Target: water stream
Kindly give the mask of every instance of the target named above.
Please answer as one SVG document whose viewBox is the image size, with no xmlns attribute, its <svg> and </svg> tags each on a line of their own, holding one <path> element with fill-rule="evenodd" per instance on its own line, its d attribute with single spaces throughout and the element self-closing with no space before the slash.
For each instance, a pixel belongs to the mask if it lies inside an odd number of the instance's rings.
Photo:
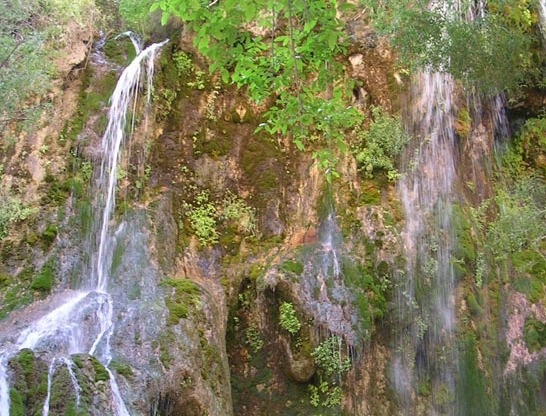
<svg viewBox="0 0 546 416">
<path fill-rule="evenodd" d="M 114 237 L 111 231 L 111 222 L 115 206 L 116 176 L 117 167 L 127 130 L 132 134 L 135 124 L 134 116 L 130 121 L 128 130 L 128 113 L 135 114 L 138 96 L 142 88 L 142 80 L 146 78 L 148 104 L 150 99 L 155 58 L 159 50 L 168 40 L 152 45 L 141 51 L 137 48 L 138 55 L 122 73 L 110 101 L 107 128 L 102 141 L 103 157 L 93 193 L 96 197 L 94 208 L 98 219 L 95 223 L 92 233 L 96 244 L 96 251 L 92 257 L 92 269 L 90 275 L 84 279 L 79 290 L 65 294 L 62 304 L 28 325 L 16 338 L 12 344 L 0 350 L 0 416 L 9 416 L 10 411 L 8 369 L 7 360 L 26 347 L 38 351 L 49 359 L 48 392 L 43 408 L 43 415 L 49 414 L 49 402 L 54 374 L 60 365 L 66 365 L 76 392 L 76 401 L 79 406 L 80 389 L 72 369 L 71 355 L 77 353 L 87 353 L 95 356 L 105 367 L 109 375 L 113 409 L 116 416 L 129 416 L 114 374 L 108 367 L 112 359 L 111 338 L 114 331 L 114 301 L 109 291 L 109 274 Z M 141 74 L 145 63 L 145 75 Z M 137 46 L 132 36 L 133 43 Z"/>
<path fill-rule="evenodd" d="M 453 197 L 452 189 L 455 178 L 454 146 L 455 142 L 454 126 L 453 91 L 454 85 L 451 76 L 443 74 L 424 72 L 416 76 L 411 95 L 411 107 L 406 121 L 408 130 L 416 137 L 413 144 L 406 151 L 403 171 L 406 175 L 399 183 L 399 189 L 406 217 L 403 238 L 407 261 L 405 282 L 399 286 L 396 294 L 401 316 L 405 316 L 404 329 L 398 335 L 398 347 L 394 363 L 393 377 L 396 390 L 403 402 L 410 402 L 418 379 L 425 378 L 432 384 L 432 393 L 439 391 L 454 395 L 454 371 L 457 367 L 457 355 L 453 340 L 455 320 L 453 292 L 454 288 L 454 274 L 450 257 L 454 241 L 451 223 L 451 204 Z"/>
</svg>

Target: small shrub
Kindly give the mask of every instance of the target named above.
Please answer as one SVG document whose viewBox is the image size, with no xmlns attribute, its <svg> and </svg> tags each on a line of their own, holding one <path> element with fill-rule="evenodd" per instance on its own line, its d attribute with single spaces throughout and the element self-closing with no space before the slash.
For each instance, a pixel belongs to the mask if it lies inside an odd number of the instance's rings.
<svg viewBox="0 0 546 416">
<path fill-rule="evenodd" d="M 292 303 L 287 302 L 283 302 L 279 307 L 280 317 L 280 324 L 282 328 L 286 330 L 293 335 L 297 333 L 301 328 L 301 324 L 296 314 L 295 308 Z"/>
<path fill-rule="evenodd" d="M 341 347 L 342 341 L 339 336 L 332 336 L 318 345 L 311 354 L 319 368 L 329 377 L 335 374 L 339 375 L 343 374 L 349 370 L 351 366 L 351 361 L 347 356 L 344 360 L 341 353 Z"/>
<path fill-rule="evenodd" d="M 201 191 L 196 198 L 194 204 L 185 203 L 186 213 L 192 228 L 199 239 L 202 245 L 205 245 L 217 243 L 219 235 L 217 229 L 217 215 L 216 208 L 213 203 L 209 200 L 210 196 L 208 191 Z"/>
<path fill-rule="evenodd" d="M 379 107 L 373 107 L 372 112 L 374 119 L 367 131 L 361 131 L 357 133 L 360 142 L 352 148 L 360 170 L 364 171 L 367 177 L 372 177 L 374 170 L 381 169 L 387 172 L 389 179 L 396 179 L 397 173 L 394 163 L 394 158 L 398 156 L 409 139 L 403 128 L 399 118 L 390 115 L 385 112 Z"/>
<path fill-rule="evenodd" d="M 256 353 L 262 349 L 264 345 L 264 341 L 261 337 L 259 327 L 252 325 L 247 328 L 245 332 L 246 338 L 246 344 L 251 348 L 254 353 Z"/>
<path fill-rule="evenodd" d="M 54 268 L 50 262 L 47 262 L 41 270 L 36 278 L 30 285 L 30 289 L 35 290 L 42 292 L 49 292 L 53 286 L 54 278 L 54 272 L 55 272 Z"/>
</svg>

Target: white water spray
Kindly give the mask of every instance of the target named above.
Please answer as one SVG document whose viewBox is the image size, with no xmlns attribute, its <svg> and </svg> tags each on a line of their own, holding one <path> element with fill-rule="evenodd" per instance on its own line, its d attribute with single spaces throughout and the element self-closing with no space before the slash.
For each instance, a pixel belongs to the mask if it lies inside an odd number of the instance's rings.
<svg viewBox="0 0 546 416">
<path fill-rule="evenodd" d="M 48 375 L 48 393 L 43 408 L 43 414 L 48 416 L 53 378 L 56 367 L 64 363 L 68 368 L 76 393 L 76 403 L 80 403 L 80 388 L 71 367 L 72 362 L 68 357 L 75 353 L 87 353 L 96 356 L 105 367 L 109 375 L 114 411 L 116 416 L 129 416 L 114 375 L 108 367 L 112 358 L 110 339 L 114 331 L 114 305 L 112 297 L 108 292 L 108 272 L 111 262 L 112 237 L 110 231 L 110 223 L 115 206 L 116 172 L 122 145 L 126 137 L 127 111 L 136 112 L 138 93 L 142 86 L 142 63 L 146 61 L 147 93 L 147 105 L 150 100 L 155 57 L 158 51 L 168 40 L 161 43 L 154 44 L 142 51 L 137 49 L 138 55 L 122 73 L 111 99 L 106 132 L 103 137 L 103 148 L 104 154 L 95 192 L 98 200 L 95 208 L 100 214 L 96 236 L 98 243 L 98 249 L 93 262 L 90 279 L 83 285 L 86 290 L 73 293 L 64 299 L 64 303 L 31 324 L 23 330 L 9 349 L 5 348 L 0 351 L 0 416 L 9 416 L 10 409 L 7 360 L 23 348 L 38 349 L 47 353 L 51 360 Z M 132 117 L 130 127 L 130 133 L 134 130 L 135 121 Z M 139 46 L 131 36 L 135 47 Z"/>
<path fill-rule="evenodd" d="M 419 344 L 425 342 L 430 345 L 431 355 L 426 357 L 426 364 L 435 368 L 436 377 L 453 392 L 454 386 L 453 370 L 458 366 L 455 348 L 452 341 L 455 324 L 454 299 L 454 274 L 450 259 L 454 238 L 452 234 L 451 217 L 452 186 L 456 177 L 454 155 L 455 135 L 453 127 L 455 120 L 452 100 L 454 83 L 450 75 L 425 72 L 416 77 L 411 98 L 411 107 L 407 122 L 408 128 L 417 138 L 413 146 L 406 151 L 404 172 L 406 176 L 398 183 L 406 218 L 403 238 L 407 261 L 406 282 L 398 288 L 397 296 L 401 314 L 408 319 L 409 328 L 399 339 L 399 353 L 395 356 L 393 374 L 396 388 L 403 401 L 410 401 L 417 377 L 414 367 L 415 351 Z M 426 291 L 426 300 L 418 303 L 417 284 Z M 450 365 L 435 365 L 438 359 L 445 360 Z M 438 347 L 445 356 L 438 358 Z M 422 340 L 427 332 L 427 341 Z"/>
</svg>

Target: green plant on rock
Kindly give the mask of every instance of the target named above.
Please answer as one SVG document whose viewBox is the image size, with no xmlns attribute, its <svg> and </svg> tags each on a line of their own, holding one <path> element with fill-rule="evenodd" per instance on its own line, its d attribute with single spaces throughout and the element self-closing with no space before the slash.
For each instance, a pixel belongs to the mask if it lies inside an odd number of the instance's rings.
<svg viewBox="0 0 546 416">
<path fill-rule="evenodd" d="M 3 187 L 0 187 L 0 199 L 2 199 L 2 203 L 0 206 L 0 240 L 6 237 L 9 233 L 12 226 L 18 222 L 26 220 L 33 212 L 31 208 L 29 207 L 17 197 Z"/>
<path fill-rule="evenodd" d="M 263 348 L 265 343 L 261 335 L 259 328 L 255 325 L 250 325 L 245 331 L 245 342 L 251 349 L 255 353 L 259 352 Z"/>
<path fill-rule="evenodd" d="M 296 311 L 292 303 L 288 302 L 282 302 L 279 308 L 279 312 L 280 316 L 279 319 L 280 326 L 294 336 L 301 328 L 301 323 L 296 315 Z"/>
<path fill-rule="evenodd" d="M 202 245 L 214 244 L 214 243 L 218 242 L 217 219 L 217 211 L 215 205 L 209 200 L 210 196 L 208 191 L 202 190 L 197 196 L 194 203 L 192 204 L 185 203 L 186 214 L 193 230 L 199 239 Z"/>
<path fill-rule="evenodd" d="M 188 54 L 183 51 L 178 51 L 173 54 L 172 58 L 179 77 L 186 76 L 190 74 L 194 70 L 194 66 L 193 62 L 191 58 Z"/>
<path fill-rule="evenodd" d="M 320 343 L 313 351 L 311 354 L 319 368 L 324 372 L 326 376 L 342 375 L 351 369 L 351 360 L 347 357 L 343 358 L 341 351 L 342 345 L 342 339 L 337 335 L 328 338 Z"/>
<path fill-rule="evenodd" d="M 379 107 L 372 107 L 373 120 L 368 130 L 357 129 L 357 137 L 359 142 L 353 146 L 353 152 L 360 168 L 368 177 L 372 177 L 375 170 L 382 170 L 386 172 L 390 180 L 396 179 L 398 174 L 394 164 L 394 160 L 401 152 L 409 140 L 409 136 L 405 132 L 399 117 L 391 116 Z"/>
<path fill-rule="evenodd" d="M 223 199 L 219 212 L 220 219 L 225 221 L 234 222 L 239 230 L 245 233 L 253 235 L 256 233 L 256 209 L 245 203 L 243 199 L 235 195 L 231 191 L 227 191 Z"/>
<path fill-rule="evenodd" d="M 351 360 L 347 357 L 343 357 L 341 352 L 342 342 L 342 338 L 336 335 L 328 338 L 315 347 L 311 354 L 314 359 L 319 371 L 320 382 L 318 386 L 313 385 L 309 386 L 310 402 L 314 407 L 323 406 L 329 408 L 333 408 L 340 405 L 343 393 L 339 383 L 341 378 L 351 367 Z"/>
<path fill-rule="evenodd" d="M 336 407 L 340 405 L 343 393 L 341 387 L 322 381 L 319 386 L 309 385 L 309 392 L 310 404 L 315 407 L 323 406 L 331 409 Z"/>
<path fill-rule="evenodd" d="M 167 322 L 168 325 L 176 325 L 182 319 L 188 318 L 191 309 L 199 306 L 201 302 L 201 288 L 196 283 L 189 279 L 185 278 L 181 279 L 166 279 L 161 282 L 161 286 L 166 287 L 172 287 L 172 292 L 167 296 L 166 305 L 169 310 L 169 316 Z"/>
</svg>

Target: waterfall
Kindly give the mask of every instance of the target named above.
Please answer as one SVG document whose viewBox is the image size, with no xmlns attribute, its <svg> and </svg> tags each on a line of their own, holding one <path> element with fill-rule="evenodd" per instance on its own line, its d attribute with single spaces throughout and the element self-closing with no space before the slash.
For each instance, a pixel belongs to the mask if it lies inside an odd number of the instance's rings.
<svg viewBox="0 0 546 416">
<path fill-rule="evenodd" d="M 457 355 L 452 341 L 455 322 L 453 291 L 454 287 L 454 275 L 450 257 L 454 239 L 451 224 L 452 189 L 455 176 L 454 145 L 455 134 L 453 129 L 454 113 L 452 100 L 454 84 L 451 76 L 438 73 L 423 72 L 416 77 L 411 93 L 409 113 L 407 123 L 408 129 L 415 137 L 414 143 L 406 150 L 403 170 L 404 176 L 399 183 L 399 189 L 406 217 L 406 221 L 403 233 L 403 241 L 407 259 L 406 278 L 399 286 L 396 294 L 404 329 L 398 336 L 398 348 L 394 362 L 393 375 L 395 387 L 403 401 L 410 402 L 419 375 L 430 379 L 433 393 L 437 389 L 454 393 L 454 371 L 457 366 Z"/>
<path fill-rule="evenodd" d="M 92 192 L 96 195 L 95 208 L 98 220 L 92 233 L 92 238 L 96 240 L 97 249 L 93 255 L 92 269 L 90 274 L 84 281 L 80 290 L 65 294 L 62 304 L 32 323 L 22 330 L 13 345 L 0 349 L 0 416 L 8 416 L 10 405 L 7 360 L 25 347 L 42 352 L 50 360 L 48 380 L 48 394 L 43 407 L 44 414 L 48 414 L 52 380 L 55 371 L 62 362 L 67 366 L 76 392 L 77 406 L 80 401 L 80 388 L 71 367 L 72 363 L 70 356 L 76 353 L 87 353 L 95 356 L 106 369 L 109 375 L 113 406 L 116 416 L 129 416 L 114 375 L 108 367 L 112 358 L 110 339 L 114 331 L 114 301 L 108 290 L 109 284 L 108 277 L 114 238 L 111 234 L 110 226 L 115 206 L 116 172 L 123 142 L 126 138 L 126 131 L 133 132 L 135 124 L 134 117 L 130 121 L 130 126 L 127 130 L 127 112 L 136 113 L 137 99 L 141 87 L 143 62 L 146 62 L 147 102 L 150 100 L 155 57 L 158 51 L 168 40 L 152 45 L 141 51 L 137 50 L 138 55 L 122 73 L 110 101 L 107 128 L 102 140 L 103 157 L 95 188 Z"/>
</svg>

